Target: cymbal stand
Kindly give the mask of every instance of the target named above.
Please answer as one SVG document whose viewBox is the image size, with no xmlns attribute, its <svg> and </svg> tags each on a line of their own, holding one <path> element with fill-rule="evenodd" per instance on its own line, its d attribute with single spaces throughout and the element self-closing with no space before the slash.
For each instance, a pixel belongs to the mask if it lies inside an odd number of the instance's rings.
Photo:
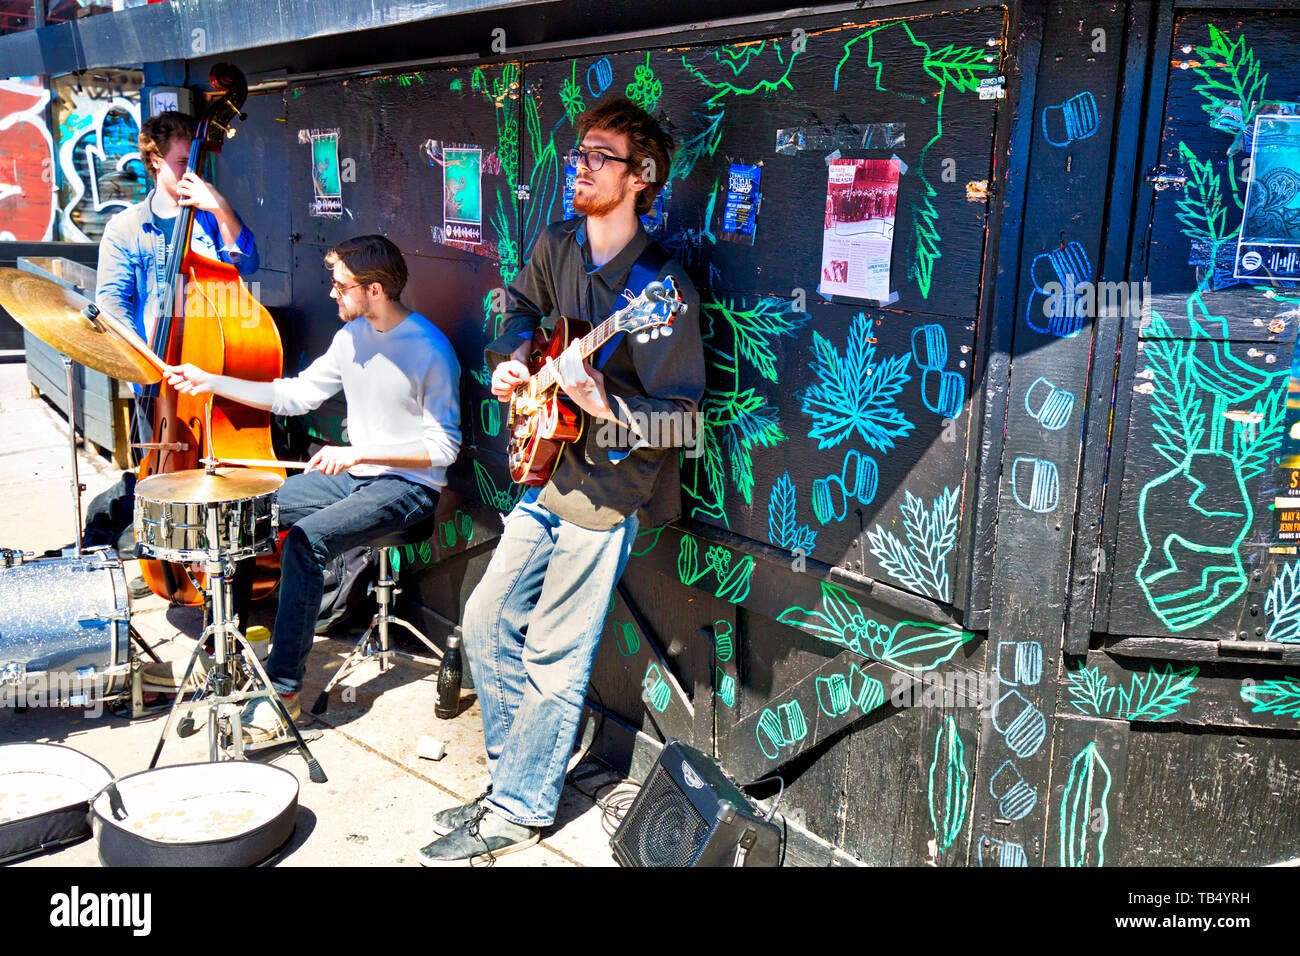
<svg viewBox="0 0 1300 956">
<path fill-rule="evenodd" d="M 77 455 L 76 428 L 76 401 L 72 359 L 67 354 L 60 354 L 64 366 L 68 396 L 68 413 L 71 460 L 71 473 L 70 490 L 73 498 L 76 535 L 74 547 L 74 557 L 78 559 L 82 558 L 82 542 L 83 530 L 81 506 L 81 496 L 86 487 L 79 481 L 79 467 Z"/>
<path fill-rule="evenodd" d="M 251 645 L 230 614 L 230 579 L 233 574 L 233 557 L 221 546 L 219 502 L 207 502 L 206 507 L 206 534 L 208 545 L 206 565 L 206 595 L 212 606 L 211 622 L 204 630 L 191 655 L 149 766 L 154 769 L 180 708 L 189 711 L 206 706 L 208 712 L 209 761 L 216 762 L 222 749 L 238 760 L 244 758 L 241 706 L 246 701 L 265 696 L 271 703 L 308 766 L 310 779 L 320 784 L 328 778 L 311 753 Z M 214 639 L 214 661 L 201 691 L 187 702 L 184 692 L 196 664 L 200 651 L 209 635 Z M 251 670 L 241 689 L 236 689 L 240 656 L 244 666 Z M 265 744 L 271 746 L 281 742 L 278 736 Z M 205 697 L 202 691 L 212 691 Z"/>
</svg>

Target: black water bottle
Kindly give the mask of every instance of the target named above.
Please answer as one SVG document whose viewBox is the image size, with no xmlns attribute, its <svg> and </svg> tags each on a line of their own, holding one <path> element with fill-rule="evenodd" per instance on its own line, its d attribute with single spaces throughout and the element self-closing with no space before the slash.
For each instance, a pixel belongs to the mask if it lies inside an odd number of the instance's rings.
<svg viewBox="0 0 1300 956">
<path fill-rule="evenodd" d="M 459 711 L 459 701 L 462 677 L 461 640 L 460 626 L 455 626 L 448 637 L 437 680 L 437 691 L 435 707 L 435 716 L 440 719 L 450 719 L 456 717 Z"/>
</svg>

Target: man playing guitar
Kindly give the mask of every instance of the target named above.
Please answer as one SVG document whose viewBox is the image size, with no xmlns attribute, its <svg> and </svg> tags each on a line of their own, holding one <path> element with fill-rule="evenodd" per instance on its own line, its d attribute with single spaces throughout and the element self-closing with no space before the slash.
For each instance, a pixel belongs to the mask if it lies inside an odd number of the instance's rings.
<svg viewBox="0 0 1300 956">
<path fill-rule="evenodd" d="M 528 378 L 533 334 L 544 318 L 579 318 L 596 326 L 617 310 L 638 281 L 673 277 L 685 306 L 668 335 L 636 337 L 622 334 L 588 364 L 576 342 L 552 363 L 561 389 L 581 412 L 585 427 L 542 487 L 530 487 L 509 515 L 487 571 L 467 602 L 462 627 L 482 711 L 491 790 L 472 803 L 440 812 L 433 819 L 438 838 L 419 851 L 422 865 L 469 864 L 533 845 L 554 819 L 611 593 L 630 554 L 639 527 L 662 526 L 680 515 L 679 451 L 691 429 L 705 385 L 698 294 L 680 266 L 651 242 L 637 216 L 647 213 L 668 177 L 673 140 L 650 115 L 628 100 L 619 98 L 600 103 L 578 118 L 579 147 L 569 154 L 577 169 L 573 208 L 586 215 L 549 226 L 538 238 L 526 266 L 509 286 L 503 335 L 487 347 L 494 396 L 505 402 Z"/>
</svg>

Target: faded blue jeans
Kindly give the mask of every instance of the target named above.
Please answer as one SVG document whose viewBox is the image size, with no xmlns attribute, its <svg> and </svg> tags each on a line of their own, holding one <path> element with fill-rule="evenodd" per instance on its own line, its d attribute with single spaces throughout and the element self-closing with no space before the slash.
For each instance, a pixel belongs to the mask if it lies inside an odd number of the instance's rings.
<svg viewBox="0 0 1300 956">
<path fill-rule="evenodd" d="M 606 532 L 590 530 L 561 519 L 537 503 L 538 489 L 530 489 L 505 519 L 505 526 L 486 573 L 467 602 L 462 625 L 464 649 L 471 665 L 482 714 L 492 791 L 487 801 L 499 814 L 523 826 L 540 827 L 553 824 L 567 765 L 575 741 L 585 695 L 613 589 L 629 557 L 639 525 L 635 514 Z"/>
<path fill-rule="evenodd" d="M 358 478 L 346 473 L 330 476 L 314 471 L 290 476 L 278 491 L 280 530 L 290 529 L 282 544 L 280 595 L 266 672 L 278 693 L 289 694 L 300 692 L 307 658 L 311 649 L 324 586 L 324 568 L 329 561 L 350 548 L 366 545 L 427 517 L 436 510 L 439 492 L 401 477 L 385 476 Z M 245 623 L 252 581 L 252 560 L 240 561 L 233 584 L 235 611 Z"/>
</svg>

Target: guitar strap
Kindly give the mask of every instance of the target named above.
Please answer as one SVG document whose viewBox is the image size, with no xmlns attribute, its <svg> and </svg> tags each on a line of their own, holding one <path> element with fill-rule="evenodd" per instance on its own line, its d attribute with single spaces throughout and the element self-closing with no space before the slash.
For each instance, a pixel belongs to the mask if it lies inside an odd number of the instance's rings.
<svg viewBox="0 0 1300 956">
<path fill-rule="evenodd" d="M 629 300 L 641 294 L 649 283 L 655 280 L 659 273 L 670 258 L 670 254 L 659 243 L 651 240 L 631 268 L 625 288 L 616 301 L 611 316 L 625 306 Z M 626 333 L 620 332 L 605 343 L 596 355 L 593 367 L 600 369 L 619 344 Z"/>
</svg>

